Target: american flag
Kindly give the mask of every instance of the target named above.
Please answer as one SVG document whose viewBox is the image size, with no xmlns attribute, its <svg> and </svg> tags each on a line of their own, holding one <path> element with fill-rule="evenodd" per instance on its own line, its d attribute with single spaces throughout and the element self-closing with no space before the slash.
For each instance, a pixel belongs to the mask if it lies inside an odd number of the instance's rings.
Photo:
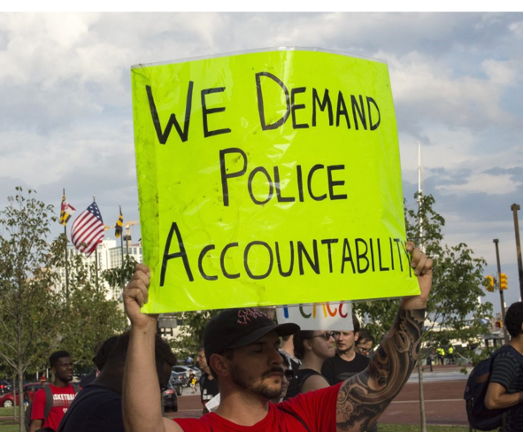
<svg viewBox="0 0 524 432">
<path fill-rule="evenodd" d="M 71 235 L 71 241 L 80 252 L 85 253 L 86 257 L 89 257 L 95 250 L 98 244 L 101 243 L 104 237 L 104 224 L 98 207 L 94 201 L 89 207 L 76 218 L 72 226 Z"/>
</svg>

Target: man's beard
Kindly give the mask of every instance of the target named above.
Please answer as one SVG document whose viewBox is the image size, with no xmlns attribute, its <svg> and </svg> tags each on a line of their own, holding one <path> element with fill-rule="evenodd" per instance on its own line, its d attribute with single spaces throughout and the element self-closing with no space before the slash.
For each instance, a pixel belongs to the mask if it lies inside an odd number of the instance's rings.
<svg viewBox="0 0 524 432">
<path fill-rule="evenodd" d="M 282 386 L 276 388 L 272 388 L 263 382 L 266 377 L 271 374 L 275 372 L 282 372 L 282 368 L 278 367 L 271 368 L 269 371 L 265 372 L 262 376 L 259 384 L 255 385 L 255 378 L 245 378 L 239 370 L 238 368 L 232 365 L 231 372 L 231 376 L 233 383 L 246 390 L 252 393 L 263 397 L 269 400 L 279 396 L 281 394 Z"/>
</svg>

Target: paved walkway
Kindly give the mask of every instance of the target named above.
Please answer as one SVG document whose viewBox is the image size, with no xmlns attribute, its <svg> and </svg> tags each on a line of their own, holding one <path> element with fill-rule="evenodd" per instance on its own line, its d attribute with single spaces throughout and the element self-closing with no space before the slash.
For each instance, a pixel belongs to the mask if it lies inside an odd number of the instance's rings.
<svg viewBox="0 0 524 432">
<path fill-rule="evenodd" d="M 434 372 L 425 372 L 423 385 L 426 416 L 426 423 L 433 425 L 453 425 L 468 426 L 465 410 L 465 403 L 463 399 L 463 394 L 467 375 L 460 373 L 460 366 L 450 365 L 434 367 Z M 418 376 L 416 370 L 406 385 L 380 418 L 378 423 L 413 424 L 420 424 L 420 410 Z M 197 418 L 202 415 L 199 395 L 190 395 L 190 389 L 184 389 L 184 395 L 178 398 L 179 411 L 175 413 L 168 413 L 169 417 L 192 417 Z"/>
</svg>

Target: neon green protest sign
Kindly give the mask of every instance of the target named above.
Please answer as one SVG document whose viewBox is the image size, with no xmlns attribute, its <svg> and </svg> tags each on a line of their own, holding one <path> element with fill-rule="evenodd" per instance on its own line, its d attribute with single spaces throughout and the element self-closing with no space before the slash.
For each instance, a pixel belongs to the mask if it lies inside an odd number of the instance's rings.
<svg viewBox="0 0 524 432">
<path fill-rule="evenodd" d="M 242 54 L 167 64 L 132 67 L 133 100 L 137 169 L 144 260 L 152 270 L 151 300 L 144 310 L 153 313 L 249 306 L 278 305 L 394 297 L 418 294 L 418 285 L 411 271 L 405 247 L 405 232 L 397 131 L 388 71 L 384 63 L 321 51 L 281 50 Z"/>
</svg>

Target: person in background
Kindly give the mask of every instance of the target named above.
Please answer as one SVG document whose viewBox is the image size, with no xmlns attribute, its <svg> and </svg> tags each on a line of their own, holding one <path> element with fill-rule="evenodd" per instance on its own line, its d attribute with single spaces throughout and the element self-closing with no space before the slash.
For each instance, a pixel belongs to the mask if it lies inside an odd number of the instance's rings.
<svg viewBox="0 0 524 432">
<path fill-rule="evenodd" d="M 45 428 L 50 431 L 56 431 L 62 419 L 76 395 L 77 391 L 71 383 L 73 376 L 73 365 L 70 354 L 66 351 L 58 351 L 51 354 L 49 360 L 51 370 L 54 376 L 54 380 L 49 384 L 53 397 L 53 403 L 49 415 L 45 419 L 46 393 L 44 388 L 39 389 L 35 394 L 33 399 L 29 432 L 35 432 L 40 429 Z"/>
<path fill-rule="evenodd" d="M 360 354 L 370 358 L 374 344 L 374 338 L 368 330 L 364 328 L 360 328 L 359 332 L 359 336 L 356 345 L 356 351 Z"/>
<path fill-rule="evenodd" d="M 332 386 L 345 380 L 362 371 L 369 365 L 369 359 L 356 351 L 355 345 L 359 338 L 360 323 L 355 315 L 352 316 L 354 331 L 335 331 L 334 336 L 337 348 L 336 355 L 325 360 L 321 370 L 322 374 Z"/>
<path fill-rule="evenodd" d="M 326 379 L 321 373 L 322 366 L 325 360 L 334 356 L 335 354 L 333 333 L 328 331 L 300 331 L 294 335 L 294 352 L 301 362 L 297 377 L 297 394 L 324 388 L 330 385 Z M 292 394 L 290 397 L 296 396 Z"/>
<path fill-rule="evenodd" d="M 189 376 L 188 382 L 190 387 L 192 391 L 190 392 L 195 393 L 196 393 L 196 384 L 197 380 L 195 375 L 193 371 L 190 371 Z"/>
<path fill-rule="evenodd" d="M 293 396 L 297 395 L 299 393 L 297 387 L 297 376 L 301 363 L 299 359 L 294 355 L 293 335 L 290 335 L 281 337 L 281 346 L 280 353 L 286 356 L 291 366 L 293 373 L 293 379 L 290 380 L 284 401 Z"/>
<path fill-rule="evenodd" d="M 448 360 L 448 364 L 453 364 L 455 363 L 454 358 L 454 349 L 452 345 L 451 344 L 448 348 L 447 356 L 446 356 Z"/>
<path fill-rule="evenodd" d="M 122 388 L 124 376 L 124 371 L 129 342 L 129 331 L 118 336 L 114 336 L 105 341 L 93 359 L 100 372 L 94 381 L 81 390 L 61 422 L 58 432 L 125 432 L 122 414 Z M 156 379 L 160 389 L 165 388 L 170 378 L 172 366 L 176 365 L 176 358 L 168 343 L 157 334 L 154 339 L 154 351 L 156 371 Z"/>
<path fill-rule="evenodd" d="M 281 348 L 279 351 L 283 361 L 282 368 L 283 366 L 282 389 L 280 395 L 272 399 L 271 398 L 271 402 L 276 403 L 282 402 L 286 397 L 290 382 L 294 379 L 294 375 L 289 358 L 283 351 Z"/>
<path fill-rule="evenodd" d="M 445 353 L 444 349 L 442 347 L 438 347 L 440 348 L 437 348 L 437 358 L 440 365 L 444 365 L 444 361 Z"/>
<path fill-rule="evenodd" d="M 114 347 L 119 336 L 115 335 L 100 343 L 96 347 L 94 351 L 95 354 L 92 360 L 96 367 L 96 370 L 92 372 L 88 375 L 82 378 L 79 385 L 83 388 L 94 381 L 99 374 L 103 367 L 107 359 L 109 354 Z"/>
<path fill-rule="evenodd" d="M 370 358 L 372 354 L 371 354 L 374 344 L 374 338 L 368 330 L 364 328 L 359 328 L 359 334 L 358 339 L 356 343 L 356 352 L 366 357 Z M 375 423 L 375 425 L 367 429 L 367 432 L 378 432 L 378 423 Z"/>
<path fill-rule="evenodd" d="M 209 412 L 205 405 L 215 396 L 219 393 L 218 385 L 216 381 L 213 377 L 209 369 L 205 356 L 205 351 L 203 345 L 198 349 L 197 358 L 197 363 L 199 368 L 202 372 L 199 382 L 200 389 L 201 395 L 201 402 L 203 406 L 203 415 Z"/>
<path fill-rule="evenodd" d="M 522 432 L 523 428 L 523 306 L 522 302 L 512 303 L 506 312 L 504 325 L 511 336 L 508 351 L 498 353 L 493 360 L 491 376 L 485 399 L 486 408 L 491 409 L 500 409 L 509 408 L 504 414 L 502 432 Z"/>
</svg>

